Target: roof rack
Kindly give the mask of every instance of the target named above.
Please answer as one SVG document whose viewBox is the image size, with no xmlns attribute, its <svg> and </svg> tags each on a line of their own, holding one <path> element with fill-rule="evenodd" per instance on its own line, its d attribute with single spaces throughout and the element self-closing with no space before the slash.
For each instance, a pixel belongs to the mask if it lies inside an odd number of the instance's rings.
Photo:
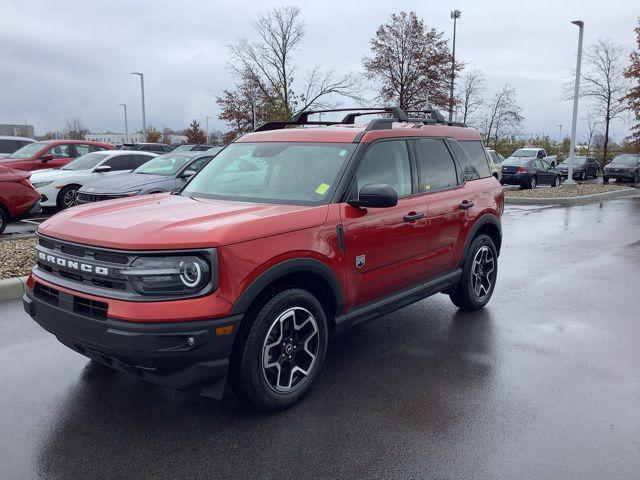
<svg viewBox="0 0 640 480">
<path fill-rule="evenodd" d="M 364 131 L 387 129 L 392 128 L 393 123 L 401 122 L 405 123 L 426 124 L 443 124 L 453 126 L 465 126 L 463 123 L 446 121 L 440 112 L 436 109 L 414 110 L 404 110 L 396 106 L 386 107 L 348 108 L 313 110 L 304 110 L 294 115 L 290 121 L 274 121 L 265 123 L 256 128 L 254 132 L 266 131 L 286 128 L 292 126 L 315 125 L 354 125 L 356 117 L 368 115 L 388 115 L 388 117 L 378 118 L 371 120 L 367 125 Z M 309 121 L 309 116 L 314 114 L 331 113 L 336 112 L 350 112 L 340 121 Z M 415 114 L 420 113 L 430 116 L 422 118 L 410 118 L 407 114 Z"/>
</svg>

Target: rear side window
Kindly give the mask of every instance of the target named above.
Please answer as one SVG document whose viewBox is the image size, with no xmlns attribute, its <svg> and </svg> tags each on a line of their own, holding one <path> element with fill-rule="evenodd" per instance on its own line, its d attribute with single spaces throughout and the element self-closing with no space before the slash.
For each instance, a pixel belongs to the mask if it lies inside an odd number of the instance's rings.
<svg viewBox="0 0 640 480">
<path fill-rule="evenodd" d="M 387 184 L 393 187 L 396 191 L 399 197 L 410 195 L 412 193 L 411 174 L 407 143 L 403 140 L 394 140 L 376 142 L 368 148 L 358 168 L 356 176 L 357 180 L 357 192 L 365 185 L 370 184 Z"/>
<path fill-rule="evenodd" d="M 85 144 L 76 144 L 75 146 L 76 150 L 76 154 L 78 157 L 83 156 L 89 153 L 93 153 L 94 152 L 103 150 L 103 148 L 97 146 Z"/>
<path fill-rule="evenodd" d="M 446 189 L 454 187 L 458 185 L 458 179 L 455 164 L 451 155 L 443 140 L 435 139 L 421 139 L 416 141 L 416 145 L 418 160 L 420 184 L 420 192 L 428 192 Z"/>
<path fill-rule="evenodd" d="M 482 178 L 490 176 L 490 169 L 488 163 L 485 149 L 480 141 L 462 141 L 458 142 L 461 147 L 468 155 L 474 168 L 477 172 L 480 178 Z"/>
<path fill-rule="evenodd" d="M 120 155 L 110 159 L 105 162 L 105 165 L 111 166 L 111 171 L 116 171 L 133 170 L 133 155 Z"/>
<path fill-rule="evenodd" d="M 12 153 L 23 146 L 18 144 L 19 142 L 15 140 L 0 140 L 0 153 Z"/>
</svg>

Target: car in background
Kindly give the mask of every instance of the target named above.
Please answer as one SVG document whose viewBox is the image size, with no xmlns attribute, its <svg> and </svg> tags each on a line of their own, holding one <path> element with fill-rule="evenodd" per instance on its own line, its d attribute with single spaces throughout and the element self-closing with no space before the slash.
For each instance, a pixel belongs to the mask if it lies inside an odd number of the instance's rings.
<svg viewBox="0 0 640 480">
<path fill-rule="evenodd" d="M 555 188 L 561 184 L 561 177 L 557 170 L 550 165 L 546 160 L 538 159 L 534 159 L 527 157 L 511 157 L 504 160 L 502 164 L 502 176 L 501 183 L 504 185 L 518 185 L 524 189 L 531 189 L 535 188 L 539 185 L 550 185 Z"/>
<path fill-rule="evenodd" d="M 77 200 L 79 204 L 147 194 L 176 191 L 183 187 L 193 176 L 216 155 L 208 152 L 181 152 L 176 155 L 172 152 L 155 158 L 131 173 L 120 175 L 116 178 L 107 178 L 91 181 L 79 190 Z"/>
<path fill-rule="evenodd" d="M 48 140 L 28 144 L 17 150 L 7 157 L 0 159 L 0 166 L 6 167 L 18 170 L 29 171 L 38 170 L 48 168 L 59 168 L 67 164 L 77 158 L 93 152 L 105 150 L 112 150 L 115 148 L 112 144 L 85 140 Z"/>
<path fill-rule="evenodd" d="M 486 151 L 489 158 L 489 162 L 493 177 L 494 176 L 500 181 L 502 177 L 502 162 L 504 161 L 504 157 L 492 149 L 487 148 Z"/>
<path fill-rule="evenodd" d="M 120 149 L 139 151 L 147 151 L 154 152 L 159 154 L 168 153 L 174 150 L 173 146 L 162 143 L 123 143 Z"/>
<path fill-rule="evenodd" d="M 2 234 L 9 222 L 31 213 L 37 213 L 40 209 L 40 195 L 32 185 L 29 180 L 30 172 L 15 170 L 4 167 L 0 167 L 0 234 Z"/>
<path fill-rule="evenodd" d="M 507 158 L 519 158 L 540 159 L 544 159 L 549 163 L 551 167 L 555 167 L 557 164 L 557 156 L 553 155 L 548 155 L 545 149 L 536 147 L 519 148 L 514 152 Z"/>
<path fill-rule="evenodd" d="M 597 159 L 584 156 L 575 156 L 573 164 L 573 179 L 581 180 L 585 180 L 590 177 L 597 178 L 599 170 L 599 163 Z M 568 167 L 569 157 L 557 165 L 556 169 L 563 179 L 568 177 Z"/>
<path fill-rule="evenodd" d="M 130 172 L 156 157 L 157 154 L 150 152 L 118 150 L 107 150 L 87 154 L 69 163 L 60 169 L 45 169 L 34 172 L 31 178 L 31 182 L 41 195 L 41 207 L 56 207 L 60 209 L 65 209 L 78 204 L 76 199 L 78 190 L 89 181 L 104 178 L 108 178 Z"/>
<path fill-rule="evenodd" d="M 603 176 L 603 182 L 606 183 L 611 179 L 615 179 L 616 181 L 627 180 L 631 181 L 635 183 L 640 183 L 640 155 L 636 154 L 622 154 L 617 156 L 608 164 L 604 167 Z"/>
<path fill-rule="evenodd" d="M 180 145 L 175 148 L 173 152 L 196 151 L 207 151 L 212 149 L 217 148 L 221 149 L 222 147 L 218 145 L 208 144 L 183 144 L 185 145 Z"/>
<path fill-rule="evenodd" d="M 0 136 L 0 158 L 6 157 L 14 152 L 19 149 L 29 144 L 37 142 L 36 140 L 29 138 L 25 137 L 7 136 Z"/>
</svg>

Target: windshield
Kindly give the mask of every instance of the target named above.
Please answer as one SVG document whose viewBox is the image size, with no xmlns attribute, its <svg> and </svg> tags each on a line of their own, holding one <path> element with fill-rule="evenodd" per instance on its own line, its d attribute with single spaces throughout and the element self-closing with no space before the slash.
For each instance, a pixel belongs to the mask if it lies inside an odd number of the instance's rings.
<svg viewBox="0 0 640 480">
<path fill-rule="evenodd" d="M 530 159 L 522 159 L 512 158 L 506 160 L 502 162 L 502 165 L 509 166 L 525 166 L 529 163 Z"/>
<path fill-rule="evenodd" d="M 614 158 L 611 163 L 612 165 L 635 166 L 638 162 L 639 156 L 635 155 L 632 155 L 628 154 L 630 155 L 620 155 Z"/>
<path fill-rule="evenodd" d="M 184 189 L 182 194 L 187 196 L 258 202 L 263 203 L 283 203 L 309 205 L 327 202 L 335 188 L 339 176 L 355 148 L 354 144 L 308 143 L 270 142 L 268 143 L 236 143 L 228 146 L 216 156 L 214 160 L 205 166 Z"/>
<path fill-rule="evenodd" d="M 174 153 L 188 151 L 190 151 L 193 146 L 194 145 L 182 145 L 177 147 L 171 152 Z"/>
<path fill-rule="evenodd" d="M 586 157 L 574 157 L 573 165 L 583 165 L 586 161 Z M 562 165 L 567 166 L 568 166 L 569 162 L 569 158 L 566 159 L 562 161 Z"/>
<path fill-rule="evenodd" d="M 89 153 L 71 162 L 62 168 L 62 170 L 70 170 L 74 171 L 81 170 L 88 170 L 93 168 L 100 162 L 112 154 L 106 153 Z"/>
<path fill-rule="evenodd" d="M 537 154 L 537 150 L 525 149 L 517 149 L 512 155 L 512 157 L 533 158 L 535 158 Z"/>
<path fill-rule="evenodd" d="M 44 148 L 48 146 L 48 144 L 43 142 L 37 142 L 26 145 L 17 150 L 8 157 L 9 158 L 20 159 L 24 159 L 31 158 L 39 151 Z"/>
<path fill-rule="evenodd" d="M 151 160 L 134 170 L 135 173 L 144 174 L 159 175 L 170 176 L 176 174 L 181 168 L 184 165 L 194 156 L 192 155 L 177 155 L 172 152 L 172 153 L 157 157 Z"/>
</svg>

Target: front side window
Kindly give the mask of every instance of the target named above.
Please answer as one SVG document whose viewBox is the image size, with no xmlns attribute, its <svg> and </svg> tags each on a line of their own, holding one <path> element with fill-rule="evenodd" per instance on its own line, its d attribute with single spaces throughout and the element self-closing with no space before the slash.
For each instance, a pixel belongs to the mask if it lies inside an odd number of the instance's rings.
<svg viewBox="0 0 640 480">
<path fill-rule="evenodd" d="M 136 154 L 134 157 L 134 168 L 137 168 L 145 164 L 152 159 L 156 157 L 151 155 Z"/>
<path fill-rule="evenodd" d="M 399 197 L 410 195 L 412 191 L 410 166 L 407 143 L 403 140 L 396 140 L 392 141 L 382 141 L 372 144 L 367 150 L 363 158 L 358 167 L 356 175 L 358 193 L 364 185 L 371 184 L 387 184 L 395 189 Z"/>
<path fill-rule="evenodd" d="M 224 149 L 198 173 L 182 192 L 185 196 L 269 203 L 281 203 L 301 205 L 314 205 L 328 202 L 341 173 L 355 148 L 354 144 L 274 142 L 262 143 L 234 143 Z"/>
<path fill-rule="evenodd" d="M 491 172 L 488 163 L 485 149 L 480 141 L 460 141 L 459 144 L 468 155 L 471 160 L 471 162 L 481 178 L 490 176 Z"/>
<path fill-rule="evenodd" d="M 106 161 L 104 165 L 111 167 L 111 171 L 124 171 L 133 169 L 133 155 L 118 155 Z"/>
<path fill-rule="evenodd" d="M 197 172 L 201 170 L 213 157 L 203 157 L 198 159 L 194 161 L 188 166 L 188 170 L 191 170 Z"/>
<path fill-rule="evenodd" d="M 420 190 L 424 192 L 434 191 L 451 188 L 458 185 L 458 179 L 455 164 L 452 157 L 443 140 L 435 139 L 421 139 L 416 142 L 419 169 L 421 174 L 420 179 Z"/>
<path fill-rule="evenodd" d="M 50 148 L 45 154 L 52 154 L 54 159 L 63 159 L 72 157 L 72 146 L 69 144 L 59 144 Z"/>
<path fill-rule="evenodd" d="M 156 157 L 135 170 L 135 173 L 144 174 L 170 176 L 175 174 L 193 157 L 190 155 L 184 155 L 170 153 L 172 154 L 167 154 Z"/>
</svg>

